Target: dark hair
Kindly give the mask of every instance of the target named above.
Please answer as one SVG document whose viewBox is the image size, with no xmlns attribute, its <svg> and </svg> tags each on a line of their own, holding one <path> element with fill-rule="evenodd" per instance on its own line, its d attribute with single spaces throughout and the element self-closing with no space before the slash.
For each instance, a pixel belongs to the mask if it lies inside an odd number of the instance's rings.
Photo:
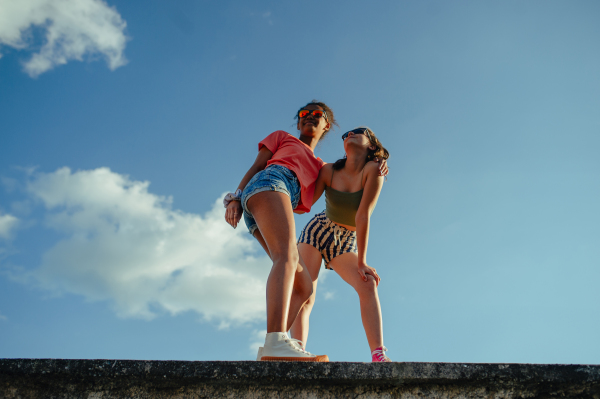
<svg viewBox="0 0 600 399">
<path fill-rule="evenodd" d="M 372 130 L 368 127 L 364 127 L 368 133 L 367 138 L 369 138 L 371 145 L 376 147 L 374 150 L 368 149 L 367 157 L 366 158 L 366 163 L 374 159 L 374 158 L 387 159 L 389 158 L 389 153 L 387 149 L 385 149 Z M 345 155 L 345 157 L 336 161 L 332 166 L 334 170 L 340 170 L 344 168 L 347 159 Z"/>
<path fill-rule="evenodd" d="M 331 108 L 324 103 L 316 100 L 312 100 L 312 101 L 306 104 L 306 105 L 299 109 L 295 116 L 295 119 L 298 119 L 298 112 L 303 109 L 310 105 L 316 105 L 320 107 L 326 112 L 327 116 L 326 120 L 330 124 L 330 131 L 333 126 L 334 125 L 339 127 L 339 126 L 336 120 L 333 112 Z M 329 131 L 329 130 L 326 130 L 320 138 L 319 141 L 321 141 L 326 135 Z"/>
</svg>

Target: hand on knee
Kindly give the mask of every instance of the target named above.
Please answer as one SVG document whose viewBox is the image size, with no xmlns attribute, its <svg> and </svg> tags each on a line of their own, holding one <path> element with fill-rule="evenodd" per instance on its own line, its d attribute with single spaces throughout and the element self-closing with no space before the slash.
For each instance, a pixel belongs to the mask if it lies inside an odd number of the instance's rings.
<svg viewBox="0 0 600 399">
<path fill-rule="evenodd" d="M 360 296 L 365 295 L 372 295 L 376 292 L 377 288 L 377 283 L 375 279 L 375 278 L 370 275 L 367 275 L 367 281 L 364 281 L 360 282 L 358 288 L 357 286 L 357 291 Z"/>
</svg>

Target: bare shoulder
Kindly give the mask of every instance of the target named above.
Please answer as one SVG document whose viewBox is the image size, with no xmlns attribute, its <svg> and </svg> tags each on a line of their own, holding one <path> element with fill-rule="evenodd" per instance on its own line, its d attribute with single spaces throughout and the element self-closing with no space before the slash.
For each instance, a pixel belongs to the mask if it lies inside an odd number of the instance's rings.
<svg viewBox="0 0 600 399">
<path fill-rule="evenodd" d="M 365 166 L 364 171 L 365 169 L 365 175 L 369 176 L 373 175 L 375 176 L 379 176 L 379 163 L 373 161 L 369 161 Z"/>
<path fill-rule="evenodd" d="M 364 174 L 362 182 L 363 186 L 375 184 L 375 186 L 381 187 L 383 185 L 384 177 L 379 174 L 379 164 L 373 161 L 369 161 L 364 168 Z"/>
<path fill-rule="evenodd" d="M 333 164 L 331 163 L 327 163 L 322 166 L 319 172 L 319 177 L 323 176 L 327 176 L 331 175 L 333 168 Z"/>
</svg>

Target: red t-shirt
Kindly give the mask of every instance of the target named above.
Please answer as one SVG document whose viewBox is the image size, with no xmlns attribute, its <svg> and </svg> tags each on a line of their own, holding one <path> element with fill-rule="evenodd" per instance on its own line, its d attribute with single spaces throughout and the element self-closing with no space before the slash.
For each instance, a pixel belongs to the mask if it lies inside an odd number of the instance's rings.
<svg viewBox="0 0 600 399">
<path fill-rule="evenodd" d="M 273 153 L 272 158 L 267 162 L 267 166 L 274 164 L 282 166 L 287 168 L 295 173 L 300 183 L 301 189 L 301 198 L 298 205 L 293 212 L 298 213 L 302 213 L 309 212 L 312 204 L 316 181 L 320 170 L 324 163 L 320 158 L 316 157 L 310 147 L 292 135 L 282 130 L 279 130 L 272 133 L 259 143 L 259 150 L 264 146 Z"/>
</svg>

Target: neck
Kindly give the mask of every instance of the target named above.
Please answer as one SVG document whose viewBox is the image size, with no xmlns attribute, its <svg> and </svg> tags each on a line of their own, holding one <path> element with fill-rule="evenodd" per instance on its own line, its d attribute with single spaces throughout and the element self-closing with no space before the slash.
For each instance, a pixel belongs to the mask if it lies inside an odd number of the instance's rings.
<svg viewBox="0 0 600 399">
<path fill-rule="evenodd" d="M 347 153 L 347 158 L 345 168 L 349 172 L 357 172 L 361 171 L 364 167 L 366 163 L 367 152 L 361 152 L 351 152 Z"/>
<path fill-rule="evenodd" d="M 299 140 L 306 144 L 314 151 L 315 148 L 318 143 L 319 140 L 317 138 L 300 134 Z"/>
</svg>

